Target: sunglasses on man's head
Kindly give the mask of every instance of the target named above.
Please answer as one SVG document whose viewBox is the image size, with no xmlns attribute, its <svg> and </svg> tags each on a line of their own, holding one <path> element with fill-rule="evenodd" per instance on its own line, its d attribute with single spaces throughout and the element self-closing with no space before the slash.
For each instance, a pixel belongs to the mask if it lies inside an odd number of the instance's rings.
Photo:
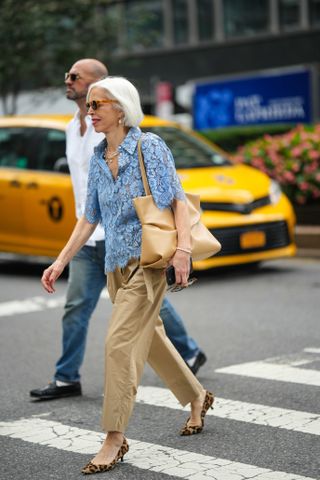
<svg viewBox="0 0 320 480">
<path fill-rule="evenodd" d="M 87 112 L 90 108 L 95 111 L 100 107 L 100 104 L 107 103 L 112 103 L 116 102 L 116 100 L 110 99 L 105 99 L 101 100 L 92 100 L 91 102 L 87 102 L 86 104 Z"/>
<path fill-rule="evenodd" d="M 82 77 L 79 74 L 75 73 L 65 72 L 65 81 L 69 79 L 73 82 L 74 82 Z"/>
</svg>

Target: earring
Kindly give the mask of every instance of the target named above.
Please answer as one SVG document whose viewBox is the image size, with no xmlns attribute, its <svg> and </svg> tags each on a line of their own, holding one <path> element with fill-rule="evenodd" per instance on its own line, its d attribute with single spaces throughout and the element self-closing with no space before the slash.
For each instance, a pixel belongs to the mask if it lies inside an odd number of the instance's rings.
<svg viewBox="0 0 320 480">
<path fill-rule="evenodd" d="M 122 118 L 119 118 L 118 123 L 119 127 L 122 123 Z"/>
</svg>

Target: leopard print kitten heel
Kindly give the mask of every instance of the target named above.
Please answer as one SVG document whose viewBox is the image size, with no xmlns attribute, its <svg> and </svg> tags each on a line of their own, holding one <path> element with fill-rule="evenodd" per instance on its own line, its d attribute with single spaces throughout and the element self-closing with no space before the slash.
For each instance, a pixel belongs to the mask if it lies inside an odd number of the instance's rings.
<svg viewBox="0 0 320 480">
<path fill-rule="evenodd" d="M 207 391 L 203 402 L 201 413 L 201 424 L 193 426 L 189 426 L 188 423 L 190 419 L 190 416 L 188 419 L 186 423 L 180 432 L 181 437 L 182 436 L 187 436 L 200 433 L 203 429 L 204 425 L 204 419 L 206 414 L 209 409 L 209 408 L 213 409 L 212 405 L 214 401 L 214 396 L 211 392 Z"/>
<path fill-rule="evenodd" d="M 124 456 L 129 450 L 129 446 L 127 441 L 125 437 L 124 438 L 122 445 L 113 461 L 108 464 L 95 464 L 91 462 L 90 462 L 83 468 L 81 472 L 84 474 L 92 474 L 99 473 L 111 470 L 115 467 L 119 459 L 122 461 Z"/>
</svg>

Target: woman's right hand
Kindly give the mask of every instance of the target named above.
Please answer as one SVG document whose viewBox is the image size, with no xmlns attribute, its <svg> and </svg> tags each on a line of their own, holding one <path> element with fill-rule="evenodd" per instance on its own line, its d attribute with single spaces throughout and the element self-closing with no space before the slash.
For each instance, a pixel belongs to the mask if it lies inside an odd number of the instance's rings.
<svg viewBox="0 0 320 480">
<path fill-rule="evenodd" d="M 41 280 L 41 282 L 45 290 L 49 293 L 54 293 L 55 291 L 54 285 L 56 280 L 59 278 L 63 271 L 65 267 L 64 263 L 58 260 L 55 261 L 55 262 L 46 269 L 44 271 Z"/>
<path fill-rule="evenodd" d="M 190 272 L 190 254 L 180 250 L 176 250 L 176 251 L 172 258 L 170 262 L 173 266 L 175 270 L 176 284 L 184 287 L 188 287 L 188 279 Z"/>
</svg>

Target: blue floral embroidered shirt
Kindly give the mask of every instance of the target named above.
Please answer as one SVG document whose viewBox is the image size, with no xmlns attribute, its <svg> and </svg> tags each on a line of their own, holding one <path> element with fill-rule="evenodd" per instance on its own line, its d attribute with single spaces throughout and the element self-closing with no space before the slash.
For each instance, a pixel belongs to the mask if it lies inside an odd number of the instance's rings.
<svg viewBox="0 0 320 480">
<path fill-rule="evenodd" d="M 106 248 L 105 265 L 106 272 L 113 271 L 117 267 L 125 267 L 131 258 L 139 258 L 141 251 L 141 224 L 137 216 L 133 202 L 133 198 L 145 195 L 139 164 L 137 144 L 141 136 L 141 145 L 149 186 L 155 202 L 159 209 L 170 208 L 173 199 L 185 200 L 185 195 L 175 168 L 173 156 L 164 141 L 158 136 L 149 132 L 144 135 L 138 127 L 132 127 L 119 147 L 118 168 L 118 177 L 114 179 L 110 170 L 103 157 L 104 150 L 108 143 L 105 139 L 95 148 L 90 164 L 88 179 L 88 186 L 85 213 L 87 220 L 91 223 L 101 222 L 105 232 L 105 244 Z"/>
</svg>

